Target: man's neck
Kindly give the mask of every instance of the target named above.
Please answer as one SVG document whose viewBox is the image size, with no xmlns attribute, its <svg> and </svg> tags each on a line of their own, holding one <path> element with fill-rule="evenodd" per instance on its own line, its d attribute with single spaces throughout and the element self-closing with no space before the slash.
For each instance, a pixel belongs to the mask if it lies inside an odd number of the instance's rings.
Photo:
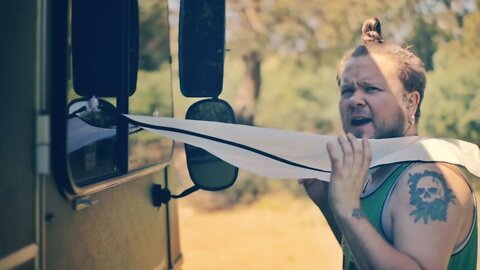
<svg viewBox="0 0 480 270">
<path fill-rule="evenodd" d="M 390 175 L 400 164 L 388 164 L 379 167 L 374 171 L 371 172 L 371 179 L 366 185 L 364 192 L 364 194 L 367 194 L 378 188 Z"/>
</svg>

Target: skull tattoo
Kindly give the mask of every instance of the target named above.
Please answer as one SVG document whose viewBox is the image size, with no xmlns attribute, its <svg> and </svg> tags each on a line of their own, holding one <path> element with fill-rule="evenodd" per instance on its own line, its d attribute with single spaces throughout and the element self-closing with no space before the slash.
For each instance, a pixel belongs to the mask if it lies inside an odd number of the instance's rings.
<svg viewBox="0 0 480 270">
<path fill-rule="evenodd" d="M 429 203 L 433 202 L 437 199 L 443 199 L 444 191 L 443 187 L 439 181 L 437 180 L 432 176 L 428 177 L 426 177 L 420 178 L 417 184 L 417 189 L 419 193 L 420 198 L 425 202 Z"/>
<path fill-rule="evenodd" d="M 430 220 L 446 221 L 449 203 L 454 203 L 455 196 L 453 194 L 451 189 L 449 188 L 443 175 L 437 172 L 427 170 L 421 173 L 410 174 L 408 182 L 410 196 L 410 204 L 416 207 L 409 215 L 415 217 L 414 221 L 416 222 L 422 218 L 426 225 Z"/>
</svg>

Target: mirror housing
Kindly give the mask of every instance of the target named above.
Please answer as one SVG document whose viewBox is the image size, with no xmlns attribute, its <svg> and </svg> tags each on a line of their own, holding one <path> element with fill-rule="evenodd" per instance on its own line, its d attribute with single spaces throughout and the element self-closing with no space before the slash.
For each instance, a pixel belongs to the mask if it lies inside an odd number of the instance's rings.
<svg viewBox="0 0 480 270">
<path fill-rule="evenodd" d="M 101 97 L 117 97 L 120 92 L 131 95 L 135 92 L 137 78 L 139 46 L 139 31 L 138 8 L 137 0 L 104 0 L 100 1 L 92 0 L 72 0 L 72 60 L 73 86 L 76 93 L 81 96 L 88 97 L 94 96 Z"/>
<path fill-rule="evenodd" d="M 190 177 L 196 186 L 202 189 L 210 191 L 214 191 L 226 189 L 234 184 L 238 175 L 238 168 L 229 164 L 206 151 L 200 148 L 185 144 L 185 149 L 187 160 L 187 165 Z M 206 99 L 195 103 L 190 106 L 186 114 L 186 119 L 223 122 L 224 123 L 235 123 L 235 119 L 233 110 L 227 102 L 219 99 Z"/>
<path fill-rule="evenodd" d="M 224 60 L 225 44 L 225 12 L 226 8 L 225 0 L 182 0 L 180 8 L 179 37 L 179 68 L 180 88 L 183 95 L 187 97 L 218 97 L 222 91 L 223 83 Z"/>
</svg>

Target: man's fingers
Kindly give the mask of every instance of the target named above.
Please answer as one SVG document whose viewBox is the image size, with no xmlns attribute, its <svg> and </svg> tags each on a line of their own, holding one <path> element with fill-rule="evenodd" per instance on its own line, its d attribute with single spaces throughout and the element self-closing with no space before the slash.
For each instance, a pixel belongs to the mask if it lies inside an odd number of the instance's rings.
<svg viewBox="0 0 480 270">
<path fill-rule="evenodd" d="M 339 136 L 338 139 L 338 141 L 341 147 L 343 154 L 343 162 L 342 166 L 348 166 L 348 167 L 352 166 L 353 162 L 353 152 L 352 147 L 346 136 Z"/>
<path fill-rule="evenodd" d="M 326 147 L 327 149 L 328 154 L 332 164 L 332 171 L 340 169 L 342 164 L 341 163 L 338 152 L 335 148 L 332 143 L 328 142 Z"/>
<path fill-rule="evenodd" d="M 363 149 L 362 142 L 360 141 L 350 133 L 348 133 L 347 136 L 347 138 L 352 148 L 353 161 L 353 165 L 357 165 L 362 166 L 363 156 Z"/>
</svg>

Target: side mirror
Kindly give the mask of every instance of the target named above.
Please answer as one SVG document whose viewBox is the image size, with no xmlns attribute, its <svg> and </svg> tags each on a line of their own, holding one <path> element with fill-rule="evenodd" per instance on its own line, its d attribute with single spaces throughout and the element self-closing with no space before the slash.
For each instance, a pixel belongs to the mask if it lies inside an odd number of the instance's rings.
<svg viewBox="0 0 480 270">
<path fill-rule="evenodd" d="M 185 148 L 187 160 L 187 165 L 190 176 L 195 185 L 202 189 L 212 191 L 225 189 L 233 185 L 238 175 L 238 168 L 231 165 L 211 154 L 203 149 L 186 144 Z M 235 123 L 234 112 L 228 103 L 219 99 L 208 99 L 197 102 L 190 106 L 186 114 L 186 119 L 212 121 L 227 123 Z"/>
<path fill-rule="evenodd" d="M 218 97 L 222 90 L 223 82 L 224 59 L 225 43 L 225 12 L 226 8 L 225 0 L 182 0 L 180 8 L 179 37 L 179 70 L 180 88 L 183 95 L 187 97 Z"/>
<path fill-rule="evenodd" d="M 172 198 L 177 199 L 188 195 L 200 189 L 211 191 L 216 191 L 226 189 L 234 184 L 238 175 L 238 168 L 229 164 L 206 151 L 200 148 L 185 144 L 185 148 L 187 160 L 187 165 L 190 177 L 195 184 L 178 195 L 171 194 L 169 188 L 163 188 L 160 184 L 155 184 L 152 188 L 152 197 L 154 206 L 160 207 L 162 204 L 166 204 Z M 186 119 L 196 120 L 213 121 L 228 123 L 235 123 L 235 119 L 233 110 L 227 102 L 219 99 L 205 99 L 197 102 L 190 106 L 186 114 Z"/>
<path fill-rule="evenodd" d="M 88 97 L 92 96 L 103 97 L 117 97 L 120 92 L 132 95 L 136 88 L 138 64 L 138 46 L 139 38 L 138 5 L 137 0 L 104 0 L 100 1 L 92 0 L 72 0 L 72 52 L 73 84 L 75 92 L 81 96 Z"/>
</svg>

